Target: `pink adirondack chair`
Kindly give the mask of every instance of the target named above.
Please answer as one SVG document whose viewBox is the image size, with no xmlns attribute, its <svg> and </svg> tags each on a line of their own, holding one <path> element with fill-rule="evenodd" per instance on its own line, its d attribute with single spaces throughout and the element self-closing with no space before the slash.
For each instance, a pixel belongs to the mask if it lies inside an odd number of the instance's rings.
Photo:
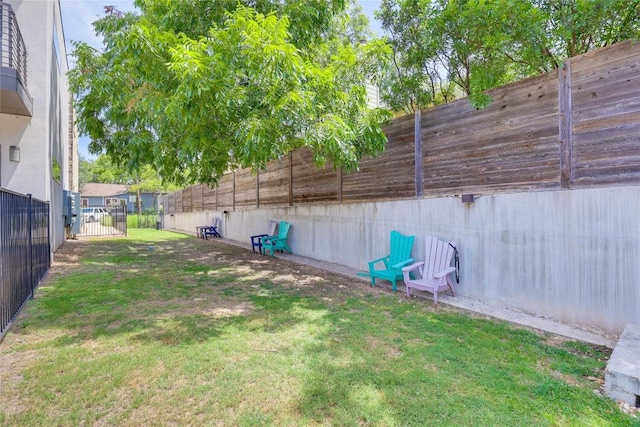
<svg viewBox="0 0 640 427">
<path fill-rule="evenodd" d="M 412 289 L 422 290 L 430 292 L 434 294 L 434 306 L 438 303 L 437 294 L 441 291 L 450 290 L 455 297 L 455 292 L 451 278 L 451 273 L 455 272 L 456 268 L 451 265 L 452 258 L 455 252 L 455 242 L 443 242 L 431 236 L 426 236 L 425 241 L 425 261 L 415 263 L 406 267 L 402 268 L 404 282 L 406 286 L 407 297 L 410 298 Z"/>
</svg>

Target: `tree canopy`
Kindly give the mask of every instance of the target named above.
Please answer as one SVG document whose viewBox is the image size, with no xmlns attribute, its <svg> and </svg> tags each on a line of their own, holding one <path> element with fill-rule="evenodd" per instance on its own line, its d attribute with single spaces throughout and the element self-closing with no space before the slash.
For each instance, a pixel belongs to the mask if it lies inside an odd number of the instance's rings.
<svg viewBox="0 0 640 427">
<path fill-rule="evenodd" d="M 70 71 L 70 83 L 74 94 L 80 132 L 91 137 L 90 152 L 107 153 L 115 164 L 133 171 L 150 164 L 163 179 L 179 184 L 200 182 L 214 184 L 223 173 L 236 166 L 258 169 L 300 147 L 309 147 L 318 165 L 327 163 L 349 170 L 356 169 L 361 157 L 382 152 L 386 139 L 381 127 L 391 116 L 387 110 L 367 108 L 365 82 L 379 75 L 378 69 L 391 52 L 381 40 L 363 44 L 350 39 L 362 33 L 361 13 L 351 21 L 345 10 L 346 0 L 226 0 L 213 2 L 206 0 L 136 0 L 140 12 L 106 16 L 94 23 L 95 31 L 104 38 L 105 49 L 98 51 L 83 43 L 75 43 L 76 66 Z"/>
<path fill-rule="evenodd" d="M 411 110 L 450 100 L 460 94 L 467 95 L 476 107 L 485 107 L 490 101 L 486 90 L 517 80 L 557 68 L 567 58 L 626 39 L 640 36 L 640 0 L 387 0 L 383 0 L 377 15 L 388 34 L 394 53 L 393 65 L 385 89 L 385 101 L 396 110 Z"/>
</svg>

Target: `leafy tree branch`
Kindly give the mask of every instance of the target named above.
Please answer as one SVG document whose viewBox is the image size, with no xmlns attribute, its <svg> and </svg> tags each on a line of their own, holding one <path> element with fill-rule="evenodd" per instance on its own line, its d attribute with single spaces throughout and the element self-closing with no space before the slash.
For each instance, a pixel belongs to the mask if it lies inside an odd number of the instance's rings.
<svg viewBox="0 0 640 427">
<path fill-rule="evenodd" d="M 96 31 L 105 39 L 105 51 L 99 52 L 81 43 L 75 45 L 76 66 L 70 73 L 80 133 L 91 136 L 91 152 L 108 154 L 115 164 L 133 172 L 150 164 L 163 179 L 179 184 L 200 183 L 215 184 L 223 173 L 238 166 L 258 169 L 300 147 L 310 148 L 318 165 L 330 164 L 348 171 L 355 170 L 363 157 L 379 154 L 387 141 L 381 127 L 391 116 L 387 110 L 367 108 L 365 83 L 380 74 L 377 70 L 391 53 L 383 42 L 355 43 L 351 39 L 364 32 L 357 13 L 351 27 L 345 12 L 345 2 L 336 0 L 223 2 L 193 1 L 139 1 L 135 3 L 142 13 L 105 17 L 95 23 Z"/>
</svg>

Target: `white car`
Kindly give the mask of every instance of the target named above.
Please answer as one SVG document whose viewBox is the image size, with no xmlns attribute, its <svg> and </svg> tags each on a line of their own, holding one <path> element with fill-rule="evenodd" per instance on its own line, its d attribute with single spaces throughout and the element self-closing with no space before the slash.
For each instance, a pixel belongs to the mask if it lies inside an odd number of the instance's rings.
<svg viewBox="0 0 640 427">
<path fill-rule="evenodd" d="M 87 208 L 82 208 L 81 212 L 81 216 L 82 222 L 89 222 L 100 221 L 101 218 L 110 214 L 106 209 L 99 207 L 85 207 Z"/>
</svg>

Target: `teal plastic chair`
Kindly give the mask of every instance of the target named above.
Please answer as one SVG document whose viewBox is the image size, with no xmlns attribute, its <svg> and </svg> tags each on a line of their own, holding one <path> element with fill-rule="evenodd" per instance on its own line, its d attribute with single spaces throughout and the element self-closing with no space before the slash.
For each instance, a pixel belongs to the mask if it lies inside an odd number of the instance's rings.
<svg viewBox="0 0 640 427">
<path fill-rule="evenodd" d="M 265 255 L 268 248 L 272 257 L 274 256 L 274 251 L 278 250 L 287 252 L 291 254 L 291 249 L 287 244 L 287 240 L 290 227 L 290 224 L 284 221 L 280 221 L 278 228 L 278 234 L 275 236 L 265 236 L 260 239 L 262 252 Z"/>
<path fill-rule="evenodd" d="M 371 277 L 371 286 L 375 286 L 376 278 L 391 281 L 394 293 L 396 290 L 396 280 L 403 280 L 403 273 L 402 268 L 412 263 L 414 259 L 410 258 L 415 236 L 406 236 L 397 231 L 391 231 L 390 238 L 390 253 L 386 256 L 369 262 L 369 273 L 360 273 L 360 275 Z M 384 268 L 376 269 L 376 265 L 380 263 L 384 264 Z"/>
</svg>

